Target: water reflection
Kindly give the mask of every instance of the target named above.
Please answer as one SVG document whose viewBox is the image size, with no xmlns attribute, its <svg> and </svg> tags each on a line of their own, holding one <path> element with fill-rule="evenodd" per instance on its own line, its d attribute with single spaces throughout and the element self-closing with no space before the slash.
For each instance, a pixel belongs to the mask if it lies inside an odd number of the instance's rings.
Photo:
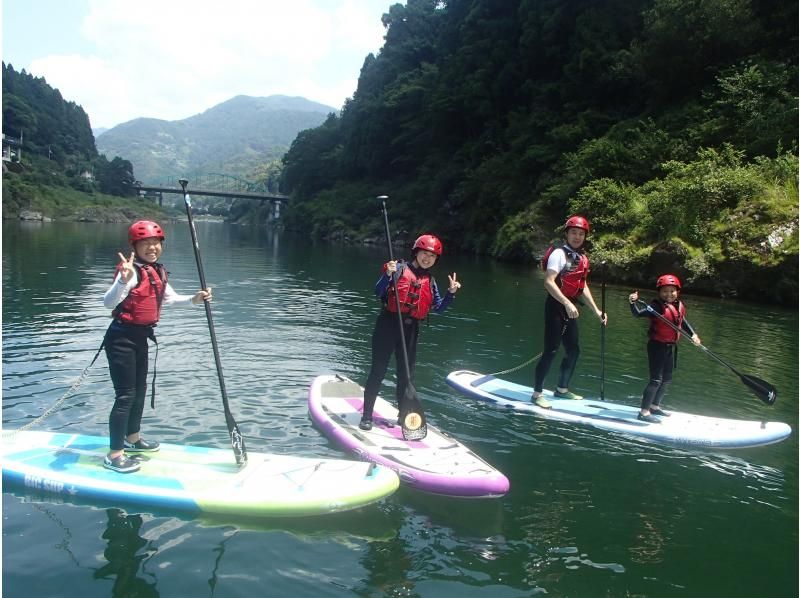
<svg viewBox="0 0 800 598">
<path fill-rule="evenodd" d="M 140 536 L 143 520 L 141 514 L 127 515 L 121 509 L 110 508 L 105 511 L 108 519 L 106 530 L 101 537 L 108 542 L 103 554 L 109 563 L 94 571 L 94 579 L 113 579 L 112 596 L 116 598 L 154 598 L 160 595 L 157 589 L 155 576 L 146 572 L 144 566 L 151 556 L 157 551 L 148 540 Z"/>
</svg>

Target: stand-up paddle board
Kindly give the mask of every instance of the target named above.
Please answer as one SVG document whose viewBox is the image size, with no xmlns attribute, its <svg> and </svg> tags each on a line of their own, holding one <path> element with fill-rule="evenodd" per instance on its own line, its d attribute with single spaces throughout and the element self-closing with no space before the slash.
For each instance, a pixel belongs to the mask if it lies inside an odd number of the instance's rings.
<svg viewBox="0 0 800 598">
<path fill-rule="evenodd" d="M 552 392 L 546 390 L 542 393 L 552 407 L 548 409 L 537 406 L 531 402 L 532 388 L 489 375 L 463 370 L 451 372 L 445 380 L 451 387 L 472 397 L 499 405 L 512 410 L 533 413 L 544 418 L 587 425 L 601 429 L 633 435 L 671 444 L 724 448 L 741 448 L 771 444 L 786 439 L 791 433 L 791 427 L 783 422 L 749 421 L 719 418 L 668 410 L 670 417 L 659 417 L 659 423 L 650 423 L 637 419 L 640 407 L 614 403 L 593 398 L 586 398 L 578 400 L 554 398 Z"/>
<path fill-rule="evenodd" d="M 357 508 L 379 500 L 393 493 L 399 486 L 398 476 L 388 468 L 354 461 L 310 458 L 248 452 L 248 463 L 240 470 L 229 450 L 162 443 L 159 451 L 138 455 L 142 467 L 137 472 L 125 474 L 105 469 L 102 464 L 108 449 L 108 438 L 75 434 L 25 431 L 4 431 L 2 438 L 2 483 L 74 498 L 128 503 L 194 513 L 208 513 L 279 517 L 317 515 Z"/>
<path fill-rule="evenodd" d="M 422 440 L 404 440 L 400 426 L 397 422 L 398 410 L 381 398 L 377 398 L 373 413 L 373 428 L 367 432 L 358 427 L 363 405 L 363 388 L 348 378 L 338 375 L 323 375 L 314 379 L 309 391 L 308 407 L 312 421 L 329 438 L 361 459 L 389 467 L 399 474 L 401 482 L 420 490 L 434 494 L 473 498 L 502 496 L 509 490 L 509 481 L 505 476 L 462 444 L 428 424 L 426 437 Z"/>
</svg>

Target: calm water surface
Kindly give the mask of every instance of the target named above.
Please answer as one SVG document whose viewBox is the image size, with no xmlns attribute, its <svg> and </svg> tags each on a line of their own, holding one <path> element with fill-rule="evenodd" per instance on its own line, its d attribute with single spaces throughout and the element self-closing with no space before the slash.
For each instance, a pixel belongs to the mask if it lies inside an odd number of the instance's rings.
<svg viewBox="0 0 800 598">
<path fill-rule="evenodd" d="M 443 378 L 455 368 L 494 373 L 522 363 L 541 350 L 542 276 L 531 267 L 503 265 L 484 259 L 446 255 L 436 270 L 441 283 L 455 269 L 464 285 L 452 309 L 423 326 L 415 384 L 432 423 L 461 440 L 508 476 L 513 487 L 505 498 L 489 500 L 449 500 L 404 489 L 378 504 L 357 511 L 318 518 L 262 521 L 192 518 L 112 504 L 76 504 L 5 488 L 3 496 L 3 588 L 7 596 L 426 596 L 742 596 L 797 596 L 798 587 L 798 311 L 686 296 L 690 319 L 708 347 L 740 368 L 779 387 L 779 400 L 771 409 L 756 399 L 734 374 L 691 346 L 682 344 L 676 377 L 666 401 L 668 407 L 715 416 L 786 421 L 796 433 L 779 445 L 734 451 L 702 451 L 656 445 L 591 429 L 507 413 L 457 394 Z M 370 335 L 378 307 L 371 291 L 384 257 L 381 248 L 315 245 L 304 239 L 254 229 L 199 222 L 198 229 L 207 280 L 214 288 L 213 310 L 231 408 L 251 451 L 347 458 L 310 424 L 306 406 L 307 387 L 316 375 L 338 371 L 363 383 L 370 360 Z M 112 277 L 117 252 L 125 249 L 123 225 L 3 224 L 3 425 L 10 429 L 25 425 L 61 397 L 91 361 L 109 321 L 100 299 Z M 159 328 L 158 395 L 156 410 L 145 410 L 144 435 L 166 442 L 229 447 L 206 321 L 202 309 L 166 308 Z M 609 287 L 605 390 L 607 398 L 636 405 L 646 381 L 645 323 L 629 316 L 625 289 Z M 37 429 L 105 435 L 113 392 L 102 355 L 78 391 Z M 186 223 L 165 226 L 168 239 L 163 257 L 176 290 L 189 294 L 199 285 Z M 583 350 L 572 386 L 577 392 L 598 395 L 600 386 L 599 324 L 585 313 L 581 328 Z M 533 365 L 508 375 L 529 384 Z M 394 396 L 389 378 L 382 394 Z"/>
</svg>

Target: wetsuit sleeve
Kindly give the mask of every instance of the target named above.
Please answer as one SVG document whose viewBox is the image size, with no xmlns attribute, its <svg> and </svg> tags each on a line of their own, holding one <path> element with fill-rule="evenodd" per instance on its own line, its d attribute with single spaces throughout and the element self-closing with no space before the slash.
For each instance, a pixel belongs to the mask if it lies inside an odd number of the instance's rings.
<svg viewBox="0 0 800 598">
<path fill-rule="evenodd" d="M 438 286 L 435 280 L 431 279 L 431 285 L 433 298 L 432 311 L 435 313 L 440 313 L 446 310 L 447 308 L 452 302 L 455 296 L 456 295 L 448 291 L 443 298 L 439 291 Z"/>
<path fill-rule="evenodd" d="M 194 305 L 190 302 L 195 295 L 185 295 L 179 294 L 173 289 L 169 283 L 167 283 L 165 290 L 163 301 L 163 305 L 171 305 L 175 304 L 184 305 Z"/>
<path fill-rule="evenodd" d="M 652 313 L 648 311 L 646 307 L 638 307 L 640 305 L 635 302 L 630 304 L 630 308 L 631 312 L 634 317 L 654 317 Z M 654 301 L 649 305 L 657 312 L 659 312 L 659 307 Z"/>
<path fill-rule="evenodd" d="M 695 332 L 693 328 L 690 324 L 686 319 L 685 316 L 682 322 L 681 327 L 683 331 L 687 333 L 690 337 L 694 336 Z"/>
<path fill-rule="evenodd" d="M 134 275 L 128 283 L 123 283 L 120 277 L 120 273 L 117 274 L 112 284 L 104 295 L 103 300 L 104 307 L 112 310 L 124 300 L 132 289 L 138 284 L 138 273 L 134 272 Z"/>
<path fill-rule="evenodd" d="M 386 300 L 389 285 L 392 279 L 390 274 L 384 273 L 378 280 L 375 286 L 374 292 L 377 297 L 384 301 Z"/>
</svg>

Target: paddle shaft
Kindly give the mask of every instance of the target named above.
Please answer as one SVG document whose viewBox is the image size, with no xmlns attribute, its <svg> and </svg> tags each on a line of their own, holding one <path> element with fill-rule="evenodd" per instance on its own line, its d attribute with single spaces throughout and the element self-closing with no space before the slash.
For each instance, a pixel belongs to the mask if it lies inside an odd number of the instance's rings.
<svg viewBox="0 0 800 598">
<path fill-rule="evenodd" d="M 605 332 L 606 326 L 601 318 L 600 337 L 600 342 L 601 346 L 600 359 L 601 372 L 600 379 L 600 396 L 601 400 L 605 400 L 604 395 L 605 363 Z M 604 316 L 606 312 L 606 263 L 604 260 L 601 264 L 602 279 L 601 280 L 601 311 Z"/>
<path fill-rule="evenodd" d="M 220 357 L 210 305 L 208 301 L 203 301 L 207 320 L 222 399 L 226 421 L 237 463 L 241 466 L 246 463 L 247 458 L 244 440 L 230 411 Z M 183 188 L 184 200 L 200 283 L 203 290 L 207 289 L 201 255 L 191 208 L 191 200 L 186 190 L 186 179 L 181 179 L 180 183 Z"/>
<path fill-rule="evenodd" d="M 402 349 L 403 363 L 408 384 L 411 384 L 411 378 L 407 352 L 401 307 L 399 297 L 399 293 L 395 291 L 394 295 L 395 299 L 397 314 L 398 325 Z M 390 261 L 394 261 L 387 211 L 384 200 L 382 200 L 382 206 L 387 244 Z M 392 280 L 396 290 L 397 288 L 397 270 L 392 275 Z"/>
</svg>

